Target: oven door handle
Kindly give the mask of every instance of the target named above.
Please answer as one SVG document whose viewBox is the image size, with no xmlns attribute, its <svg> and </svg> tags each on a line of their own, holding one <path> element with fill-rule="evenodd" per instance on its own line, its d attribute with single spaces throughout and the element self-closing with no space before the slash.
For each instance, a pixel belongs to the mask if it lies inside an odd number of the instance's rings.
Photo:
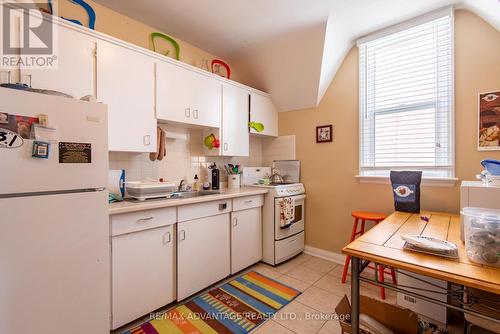
<svg viewBox="0 0 500 334">
<path fill-rule="evenodd" d="M 283 197 L 276 198 L 275 200 L 275 204 L 278 205 L 283 200 L 287 198 L 293 198 L 295 202 L 300 201 L 301 201 L 305 200 L 306 196 L 305 194 L 300 194 L 302 195 L 295 195 Z"/>
</svg>

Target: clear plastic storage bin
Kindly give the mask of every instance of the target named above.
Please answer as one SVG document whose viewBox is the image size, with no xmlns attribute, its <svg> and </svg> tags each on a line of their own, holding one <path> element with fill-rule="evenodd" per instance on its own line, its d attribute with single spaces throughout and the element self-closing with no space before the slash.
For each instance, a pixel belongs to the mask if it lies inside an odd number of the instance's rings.
<svg viewBox="0 0 500 334">
<path fill-rule="evenodd" d="M 461 213 L 464 220 L 465 244 L 467 256 L 471 261 L 491 266 L 500 267 L 500 210 L 483 208 L 467 207 L 462 209 Z"/>
</svg>

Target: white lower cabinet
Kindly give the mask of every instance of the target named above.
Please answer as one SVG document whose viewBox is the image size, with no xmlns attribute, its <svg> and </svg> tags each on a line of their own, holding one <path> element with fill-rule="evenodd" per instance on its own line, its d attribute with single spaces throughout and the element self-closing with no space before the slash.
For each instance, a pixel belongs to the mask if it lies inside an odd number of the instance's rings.
<svg viewBox="0 0 500 334">
<path fill-rule="evenodd" d="M 177 228 L 178 232 L 177 259 L 178 266 L 177 271 L 177 299 L 182 300 L 203 289 L 230 275 L 230 232 L 229 228 L 230 214 L 226 213 L 219 215 L 196 219 L 178 223 Z"/>
<path fill-rule="evenodd" d="M 159 227 L 116 236 L 112 236 L 112 328 L 115 329 L 143 316 L 148 313 L 170 303 L 175 300 L 175 270 L 174 225 Z"/>
<path fill-rule="evenodd" d="M 254 208 L 237 211 L 231 213 L 231 274 L 234 274 L 246 268 L 262 259 L 262 220 L 261 207 L 256 207 Z"/>
<path fill-rule="evenodd" d="M 147 210 L 111 216 L 112 254 L 112 329 L 118 328 L 176 300 L 181 301 L 219 281 L 254 264 L 262 259 L 262 215 L 263 195 L 255 195 L 226 200 L 209 201 L 175 207 Z"/>
</svg>

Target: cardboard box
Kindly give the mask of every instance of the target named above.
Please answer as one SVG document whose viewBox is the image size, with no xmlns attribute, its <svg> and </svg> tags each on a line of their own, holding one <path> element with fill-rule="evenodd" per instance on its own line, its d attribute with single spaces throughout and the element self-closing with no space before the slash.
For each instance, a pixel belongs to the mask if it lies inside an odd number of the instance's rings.
<svg viewBox="0 0 500 334">
<path fill-rule="evenodd" d="M 443 293 L 447 287 L 447 283 L 448 282 L 413 273 L 404 271 L 400 271 L 398 274 L 398 283 L 401 287 L 414 293 L 420 294 L 433 299 L 447 303 L 447 295 Z M 425 317 L 436 321 L 445 326 L 447 322 L 447 311 L 446 306 L 439 305 L 398 292 L 397 295 L 397 304 L 405 308 L 407 308 Z M 420 289 L 432 290 L 430 291 L 418 290 Z M 407 274 L 417 278 L 410 277 L 404 274 Z M 412 289 L 408 287 L 413 287 L 418 289 Z M 427 281 L 423 283 L 421 280 Z"/>
<path fill-rule="evenodd" d="M 417 333 L 418 327 L 418 322 L 417 315 L 413 312 L 407 309 L 402 308 L 398 306 L 389 304 L 361 295 L 360 298 L 360 314 L 363 313 L 371 317 L 390 329 L 395 333 L 400 334 L 413 334 Z M 346 333 L 351 333 L 351 325 L 350 320 L 351 310 L 351 306 L 347 296 L 344 296 L 335 309 L 343 332 Z M 367 334 L 371 334 L 365 331 L 360 330 L 360 333 Z"/>
</svg>

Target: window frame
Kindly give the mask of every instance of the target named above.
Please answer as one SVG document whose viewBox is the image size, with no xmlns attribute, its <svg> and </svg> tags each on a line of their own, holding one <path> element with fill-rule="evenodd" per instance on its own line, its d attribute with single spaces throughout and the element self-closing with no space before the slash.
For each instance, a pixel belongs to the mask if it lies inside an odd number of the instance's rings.
<svg viewBox="0 0 500 334">
<path fill-rule="evenodd" d="M 435 177 L 424 175 L 422 179 L 422 185 L 441 186 L 454 186 L 457 180 L 456 175 L 455 153 L 456 149 L 455 134 L 455 64 L 454 21 L 454 10 L 453 6 L 448 6 L 381 30 L 356 40 L 358 48 L 365 43 L 415 27 L 446 16 L 450 16 L 450 32 L 451 54 L 450 64 L 451 68 L 450 91 L 450 118 L 449 139 L 452 146 L 449 157 L 451 165 L 446 167 L 434 166 L 436 167 L 406 166 L 393 167 L 393 169 L 401 169 L 405 168 L 419 170 L 438 170 L 444 168 L 450 172 L 450 176 L 441 176 Z M 361 182 L 372 183 L 390 183 L 388 175 L 379 175 L 365 173 L 371 167 L 362 167 L 363 155 L 363 139 L 364 123 L 363 118 L 366 111 L 366 100 L 367 94 L 361 94 L 361 72 L 359 72 L 360 77 L 358 114 L 359 114 L 358 173 L 355 177 Z M 424 106 L 436 106 L 436 100 L 420 101 L 404 107 L 405 110 L 418 110 Z M 387 107 L 376 111 L 376 113 L 401 111 L 401 107 Z M 387 170 L 392 168 L 373 167 L 372 170 Z M 362 70 L 359 63 L 358 71 Z M 365 79 L 364 77 L 366 91 L 366 76 Z"/>
</svg>

